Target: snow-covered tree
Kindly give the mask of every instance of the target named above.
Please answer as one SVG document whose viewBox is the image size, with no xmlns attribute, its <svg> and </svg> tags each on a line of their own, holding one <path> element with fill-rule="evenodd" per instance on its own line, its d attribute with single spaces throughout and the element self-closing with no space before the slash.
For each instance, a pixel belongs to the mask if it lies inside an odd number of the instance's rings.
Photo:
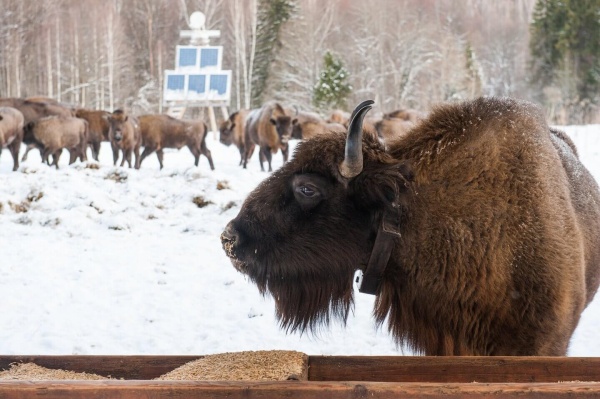
<svg viewBox="0 0 600 399">
<path fill-rule="evenodd" d="M 314 88 L 313 95 L 313 105 L 320 110 L 327 110 L 331 108 L 345 108 L 347 98 L 352 90 L 352 86 L 348 83 L 349 73 L 344 66 L 342 60 L 329 51 L 327 51 L 324 57 L 323 69 L 320 74 L 319 79 Z"/>
</svg>

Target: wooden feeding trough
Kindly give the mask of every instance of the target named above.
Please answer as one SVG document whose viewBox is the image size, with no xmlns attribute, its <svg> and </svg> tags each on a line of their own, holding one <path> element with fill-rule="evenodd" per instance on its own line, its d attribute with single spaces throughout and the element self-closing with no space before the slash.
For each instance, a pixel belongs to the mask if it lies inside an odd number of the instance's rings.
<svg viewBox="0 0 600 399">
<path fill-rule="evenodd" d="M 157 381 L 153 379 L 203 356 L 0 356 L 0 369 L 7 370 L 14 362 L 33 363 L 47 368 L 99 374 L 117 379 L 98 381 L 53 380 L 38 381 L 24 380 L 16 381 L 6 380 L 0 381 L 0 398 L 43 398 L 47 399 L 94 398 L 148 399 L 161 398 L 272 398 L 278 397 L 303 398 L 482 398 L 500 397 L 543 398 L 567 397 L 576 398 L 600 397 L 600 358 L 548 357 L 416 357 L 394 356 L 308 356 L 308 380 L 284 381 Z"/>
</svg>

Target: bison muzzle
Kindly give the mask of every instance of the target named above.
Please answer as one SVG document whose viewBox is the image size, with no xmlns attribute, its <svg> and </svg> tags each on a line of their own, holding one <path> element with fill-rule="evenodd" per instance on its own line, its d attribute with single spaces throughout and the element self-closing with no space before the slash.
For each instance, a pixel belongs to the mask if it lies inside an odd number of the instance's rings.
<svg viewBox="0 0 600 399">
<path fill-rule="evenodd" d="M 540 109 L 533 104 L 505 98 L 480 98 L 469 102 L 441 105 L 400 139 L 384 144 L 371 134 L 363 134 L 362 121 L 372 102 L 365 102 L 355 109 L 346 132 L 328 132 L 298 144 L 294 158 L 262 182 L 246 199 L 237 217 L 230 222 L 221 236 L 223 248 L 237 270 L 247 275 L 263 294 L 273 295 L 281 327 L 289 331 L 313 330 L 338 318 L 344 324 L 353 305 L 355 271 L 360 270 L 365 274 L 360 290 L 376 294 L 374 316 L 379 325 L 385 322 L 397 342 L 426 355 L 566 355 L 570 338 L 586 305 L 592 300 L 600 282 L 600 248 L 597 239 L 600 233 L 600 198 L 596 182 L 580 162 L 572 142 L 563 133 L 549 128 Z"/>
</svg>

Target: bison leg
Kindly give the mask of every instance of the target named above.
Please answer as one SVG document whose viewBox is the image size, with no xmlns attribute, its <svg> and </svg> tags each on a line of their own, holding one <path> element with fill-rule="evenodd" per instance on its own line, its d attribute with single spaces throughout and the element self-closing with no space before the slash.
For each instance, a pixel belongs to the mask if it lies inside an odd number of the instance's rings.
<svg viewBox="0 0 600 399">
<path fill-rule="evenodd" d="M 8 147 L 10 151 L 13 158 L 13 171 L 17 170 L 19 166 L 19 157 L 18 157 L 21 145 L 21 141 L 20 139 L 16 139 Z"/>
<path fill-rule="evenodd" d="M 255 146 L 252 142 L 251 144 L 247 144 L 244 149 L 243 160 L 242 164 L 244 169 L 246 169 L 248 160 L 250 159 L 254 151 Z"/>
<path fill-rule="evenodd" d="M 160 165 L 160 169 L 164 168 L 163 167 L 163 152 L 162 148 L 157 150 L 156 151 L 157 157 Z"/>
<path fill-rule="evenodd" d="M 202 142 L 201 147 L 201 152 L 206 158 L 207 156 L 210 166 L 211 170 L 213 170 L 215 169 L 211 153 L 209 149 L 207 147 L 205 142 Z M 196 160 L 196 167 L 198 163 L 198 160 Z"/>
<path fill-rule="evenodd" d="M 123 167 L 125 163 L 126 159 L 126 151 L 125 149 L 121 149 L 122 157 L 121 164 L 120 162 L 120 167 Z"/>
<path fill-rule="evenodd" d="M 282 147 L 281 150 L 283 157 L 283 161 L 285 164 L 288 160 L 289 154 L 289 146 L 286 145 L 283 149 Z"/>
<path fill-rule="evenodd" d="M 188 146 L 188 147 L 190 151 L 193 155 L 195 160 L 195 165 L 197 168 L 199 161 L 200 153 L 200 149 L 196 148 L 192 146 Z"/>
<path fill-rule="evenodd" d="M 132 149 L 130 148 L 128 148 L 125 153 L 124 155 L 124 159 L 126 157 L 128 165 L 128 166 L 131 170 L 132 166 Z"/>
<path fill-rule="evenodd" d="M 145 158 L 153 152 L 154 152 L 154 149 L 148 146 L 146 146 L 143 151 L 141 155 L 139 164 L 141 168 L 141 164 Z"/>
<path fill-rule="evenodd" d="M 113 154 L 113 165 L 116 166 L 119 156 L 119 148 L 115 143 L 111 142 L 111 146 Z"/>
<path fill-rule="evenodd" d="M 42 163 L 46 163 L 49 165 L 50 165 L 49 158 L 51 151 L 49 148 L 45 148 L 41 153 Z"/>
<path fill-rule="evenodd" d="M 239 166 L 241 166 L 242 165 L 244 160 L 245 148 L 242 146 L 240 146 L 238 147 L 240 155 L 240 159 Z"/>
<path fill-rule="evenodd" d="M 139 145 L 137 146 L 135 146 L 133 150 L 135 158 L 135 169 L 139 169 L 141 161 L 140 160 L 140 151 L 139 153 L 140 148 Z"/>
<path fill-rule="evenodd" d="M 58 163 L 63 150 L 62 149 L 58 149 L 57 151 L 53 153 L 53 161 L 52 165 L 54 165 L 56 169 L 59 169 Z"/>
<path fill-rule="evenodd" d="M 77 159 L 78 155 L 78 151 L 76 147 L 74 147 L 69 149 L 70 158 L 69 159 L 69 165 L 73 164 Z"/>
<path fill-rule="evenodd" d="M 269 147 L 261 147 L 261 151 L 263 156 L 261 158 L 261 171 L 264 171 L 264 168 L 262 166 L 263 159 L 267 161 L 268 163 L 268 171 L 271 172 L 272 170 L 272 164 L 271 166 L 272 159 L 272 155 L 271 151 Z"/>
<path fill-rule="evenodd" d="M 27 160 L 28 154 L 32 149 L 36 148 L 35 144 L 28 144 L 26 147 L 25 153 L 24 154 L 22 158 L 21 157 L 21 162 L 23 162 Z"/>
<path fill-rule="evenodd" d="M 94 142 L 89 142 L 88 144 L 91 150 L 92 154 L 92 158 L 97 161 L 98 161 L 98 157 L 99 147 L 98 143 Z"/>
<path fill-rule="evenodd" d="M 263 164 L 266 160 L 266 157 L 265 152 L 269 152 L 268 148 L 267 146 L 265 151 L 265 147 L 259 147 L 259 164 L 260 162 L 261 171 L 264 171 L 264 167 Z"/>
</svg>

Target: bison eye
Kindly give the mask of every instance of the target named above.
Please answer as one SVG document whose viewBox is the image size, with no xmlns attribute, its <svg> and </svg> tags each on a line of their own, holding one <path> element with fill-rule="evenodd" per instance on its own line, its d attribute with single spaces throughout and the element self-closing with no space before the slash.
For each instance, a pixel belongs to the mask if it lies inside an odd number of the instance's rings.
<svg viewBox="0 0 600 399">
<path fill-rule="evenodd" d="M 315 174 L 303 174 L 301 175 L 296 175 L 292 182 L 292 191 L 297 202 L 303 210 L 307 211 L 315 207 L 323 200 L 327 198 L 328 184 L 323 177 Z"/>
<path fill-rule="evenodd" d="M 317 194 L 315 190 L 312 188 L 308 186 L 302 186 L 297 189 L 305 196 L 308 197 L 312 197 L 316 195 Z"/>
</svg>

